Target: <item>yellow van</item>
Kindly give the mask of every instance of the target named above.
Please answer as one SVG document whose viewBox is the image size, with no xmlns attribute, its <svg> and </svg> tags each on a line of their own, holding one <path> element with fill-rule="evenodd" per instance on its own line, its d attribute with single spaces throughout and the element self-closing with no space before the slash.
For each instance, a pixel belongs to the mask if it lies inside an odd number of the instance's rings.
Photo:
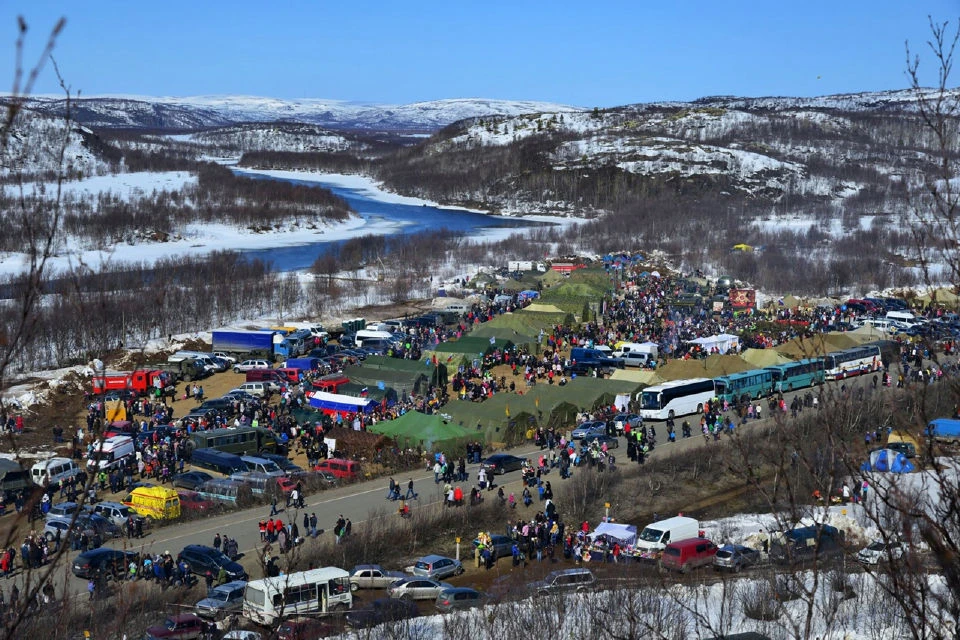
<svg viewBox="0 0 960 640">
<path fill-rule="evenodd" d="M 175 490 L 162 487 L 137 487 L 121 502 L 132 509 L 139 515 L 149 517 L 157 520 L 178 518 L 181 514 L 181 508 L 179 496 Z"/>
</svg>

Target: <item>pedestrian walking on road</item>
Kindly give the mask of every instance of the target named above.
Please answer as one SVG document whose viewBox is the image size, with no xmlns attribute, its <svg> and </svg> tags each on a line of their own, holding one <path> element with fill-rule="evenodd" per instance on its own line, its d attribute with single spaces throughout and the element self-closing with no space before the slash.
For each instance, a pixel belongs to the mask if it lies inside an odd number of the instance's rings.
<svg viewBox="0 0 960 640">
<path fill-rule="evenodd" d="M 416 499 L 417 495 L 414 489 L 414 481 L 410 478 L 407 484 L 407 491 L 404 498 L 405 500 Z"/>
</svg>

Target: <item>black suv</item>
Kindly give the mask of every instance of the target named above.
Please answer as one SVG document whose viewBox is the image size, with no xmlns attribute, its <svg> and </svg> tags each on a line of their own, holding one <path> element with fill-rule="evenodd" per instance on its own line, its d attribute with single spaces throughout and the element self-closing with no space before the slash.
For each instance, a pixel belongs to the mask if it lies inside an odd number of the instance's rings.
<svg viewBox="0 0 960 640">
<path fill-rule="evenodd" d="M 101 575 L 106 577 L 121 578 L 126 575 L 130 561 L 139 561 L 139 556 L 136 552 L 119 550 L 103 547 L 81 553 L 74 561 L 72 567 L 73 574 L 82 578 L 89 578 Z"/>
<path fill-rule="evenodd" d="M 229 558 L 221 552 L 211 547 L 200 545 L 188 545 L 178 554 L 177 559 L 178 564 L 182 560 L 188 564 L 192 573 L 204 576 L 209 571 L 215 578 L 222 567 L 225 571 L 228 581 L 239 580 L 247 580 L 248 576 L 243 567 Z"/>
</svg>

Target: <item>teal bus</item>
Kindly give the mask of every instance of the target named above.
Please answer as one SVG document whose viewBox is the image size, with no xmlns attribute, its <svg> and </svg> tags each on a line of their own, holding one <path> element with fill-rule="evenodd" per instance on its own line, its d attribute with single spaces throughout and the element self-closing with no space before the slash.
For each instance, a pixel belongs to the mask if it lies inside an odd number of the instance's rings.
<svg viewBox="0 0 960 640">
<path fill-rule="evenodd" d="M 714 378 L 714 394 L 716 398 L 733 403 L 746 396 L 753 400 L 772 395 L 774 381 L 772 371 L 765 369 L 754 369 L 720 377 Z"/>
<path fill-rule="evenodd" d="M 824 362 L 822 358 L 808 358 L 797 361 L 768 367 L 765 368 L 773 373 L 774 385 L 773 390 L 780 393 L 822 384 L 825 378 Z"/>
</svg>

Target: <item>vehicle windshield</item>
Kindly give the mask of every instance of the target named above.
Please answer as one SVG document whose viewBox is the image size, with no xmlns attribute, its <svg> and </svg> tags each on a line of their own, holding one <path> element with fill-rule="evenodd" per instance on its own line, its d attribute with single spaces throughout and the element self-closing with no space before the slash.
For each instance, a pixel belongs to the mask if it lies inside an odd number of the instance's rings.
<svg viewBox="0 0 960 640">
<path fill-rule="evenodd" d="M 264 592 L 250 586 L 247 586 L 244 596 L 246 602 L 262 607 L 265 601 L 264 596 Z"/>
<path fill-rule="evenodd" d="M 177 626 L 175 621 L 172 619 L 168 618 L 165 623 L 165 625 L 166 629 L 171 630 L 171 631 L 176 630 Z"/>
<path fill-rule="evenodd" d="M 867 548 L 867 550 L 874 551 L 883 551 L 885 548 L 885 543 L 878 541 L 871 543 Z"/>
<path fill-rule="evenodd" d="M 415 566 L 415 568 L 423 570 L 429 570 L 429 567 L 430 568 L 428 563 L 422 561 L 418 561 Z"/>
<path fill-rule="evenodd" d="M 215 589 L 207 593 L 207 598 L 213 600 L 225 602 L 228 600 L 229 591 L 220 589 Z"/>
<path fill-rule="evenodd" d="M 646 409 L 658 409 L 662 408 L 660 405 L 660 394 L 656 392 L 642 392 L 641 397 L 641 408 Z"/>
<path fill-rule="evenodd" d="M 640 535 L 640 539 L 646 542 L 659 542 L 663 536 L 663 532 L 659 530 L 653 529 L 648 527 L 643 530 Z"/>
<path fill-rule="evenodd" d="M 726 383 L 719 380 L 715 380 L 715 391 L 716 395 L 721 395 L 726 393 Z"/>
<path fill-rule="evenodd" d="M 725 558 L 732 557 L 734 553 L 730 550 L 719 550 L 716 555 L 716 557 L 721 558 Z"/>
</svg>

